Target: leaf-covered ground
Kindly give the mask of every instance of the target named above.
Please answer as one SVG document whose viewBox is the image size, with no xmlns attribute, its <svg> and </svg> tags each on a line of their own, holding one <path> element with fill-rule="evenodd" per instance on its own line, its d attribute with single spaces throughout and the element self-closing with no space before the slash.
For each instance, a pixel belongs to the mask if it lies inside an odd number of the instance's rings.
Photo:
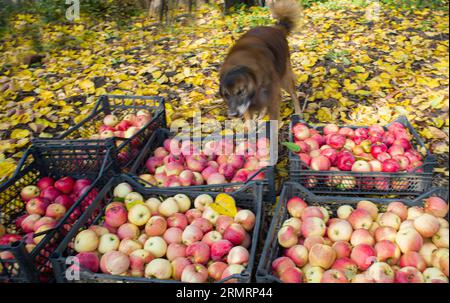
<svg viewBox="0 0 450 303">
<path fill-rule="evenodd" d="M 75 24 L 59 25 L 46 25 L 36 31 L 36 19 L 29 15 L 19 15 L 14 22 L 14 33 L 4 37 L 0 47 L 0 181 L 10 175 L 32 136 L 50 137 L 57 132 L 81 120 L 90 110 L 97 97 L 104 93 L 167 96 L 168 104 L 166 110 L 172 122 L 179 123 L 190 118 L 195 110 L 201 110 L 204 118 L 224 121 L 226 109 L 218 96 L 218 69 L 228 49 L 243 32 L 253 26 L 273 23 L 267 8 L 254 8 L 224 17 L 220 10 L 213 6 L 202 6 L 193 18 L 179 17 L 170 27 L 162 28 L 153 20 L 144 17 L 131 19 L 128 26 L 119 28 L 115 23 L 82 21 Z M 289 38 L 294 69 L 297 75 L 299 92 L 304 92 L 308 101 L 305 116 L 311 123 L 331 122 L 361 125 L 376 123 L 386 124 L 400 115 L 406 115 L 426 141 L 427 146 L 442 160 L 437 171 L 448 176 L 448 166 L 443 164 L 448 157 L 449 104 L 448 78 L 448 12 L 427 10 L 403 11 L 390 7 L 363 7 L 350 4 L 341 5 L 315 6 L 304 11 L 303 27 Z M 282 107 L 283 118 L 286 123 L 293 110 L 288 101 Z M 34 48 L 46 57 L 28 65 Z"/>
</svg>

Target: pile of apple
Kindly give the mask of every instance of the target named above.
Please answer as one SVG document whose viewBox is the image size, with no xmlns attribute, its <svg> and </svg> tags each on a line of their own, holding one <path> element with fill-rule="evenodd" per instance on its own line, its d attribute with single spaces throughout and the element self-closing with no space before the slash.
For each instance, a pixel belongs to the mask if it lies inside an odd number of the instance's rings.
<svg viewBox="0 0 450 303">
<path fill-rule="evenodd" d="M 0 245 L 9 245 L 17 241 L 24 239 L 26 240 L 26 251 L 31 252 L 43 239 L 46 235 L 33 236 L 45 232 L 56 227 L 58 222 L 78 199 L 85 194 L 90 187 L 92 183 L 89 179 L 75 179 L 71 177 L 63 177 L 57 180 L 50 177 L 43 177 L 38 180 L 37 185 L 30 185 L 23 188 L 20 193 L 20 197 L 25 203 L 26 214 L 19 217 L 15 220 L 15 225 L 14 232 L 8 233 L 4 226 L 0 226 Z M 13 254 L 9 251 L 4 251 L 0 253 L 0 258 L 5 260 L 14 259 Z M 70 217 L 76 220 L 81 213 L 81 210 L 77 209 L 71 213 Z M 85 207 L 93 200 L 84 199 L 81 204 Z"/>
<path fill-rule="evenodd" d="M 136 134 L 141 128 L 148 124 L 151 120 L 151 113 L 147 110 L 140 110 L 135 114 L 126 114 L 120 122 L 119 118 L 113 114 L 106 115 L 103 120 L 103 124 L 99 128 L 99 133 L 91 136 L 91 139 L 105 139 L 114 137 L 123 138 L 130 138 Z"/>
<path fill-rule="evenodd" d="M 147 110 L 140 110 L 135 114 L 126 114 L 120 122 L 119 118 L 113 114 L 106 115 L 103 120 L 103 124 L 99 127 L 98 134 L 91 135 L 90 139 L 105 139 L 114 137 L 119 138 L 128 139 L 132 137 L 136 134 L 145 126 L 150 122 L 152 117 L 150 112 Z M 130 149 L 119 151 L 117 156 L 119 161 L 122 163 L 126 162 L 134 158 L 139 154 L 139 150 L 141 146 L 141 142 L 136 138 L 130 141 Z M 122 141 L 116 141 L 117 147 L 122 144 Z"/>
<path fill-rule="evenodd" d="M 324 126 L 322 134 L 302 123 L 297 123 L 292 129 L 295 144 L 299 147 L 300 151 L 296 153 L 303 162 L 315 171 L 349 171 L 362 173 L 369 172 L 383 172 L 387 173 L 421 171 L 422 155 L 412 147 L 411 142 L 412 137 L 407 128 L 402 123 L 394 122 L 385 130 L 381 125 L 373 125 L 367 128 L 359 128 L 354 130 L 348 127 L 340 127 L 334 124 L 328 124 Z M 389 186 L 382 177 L 378 182 L 365 182 L 366 187 L 376 186 L 383 191 Z M 342 181 L 337 177 L 326 182 L 328 186 L 338 186 Z M 346 179 L 346 189 L 354 187 L 355 183 Z M 312 180 L 308 183 L 311 187 L 315 186 L 316 180 Z M 398 183 L 397 188 L 409 185 Z"/>
<path fill-rule="evenodd" d="M 234 217 L 221 215 L 208 205 L 215 201 L 211 196 L 204 194 L 197 196 L 193 202 L 195 208 L 191 208 L 192 200 L 184 194 L 178 194 L 162 201 L 154 197 L 145 200 L 141 194 L 134 192 L 129 183 L 122 183 L 113 188 L 114 200 L 105 209 L 104 221 L 102 225 L 93 225 L 77 234 L 73 243 L 80 266 L 93 272 L 102 272 L 108 274 L 163 279 L 171 279 L 186 282 L 206 282 L 210 280 L 220 280 L 244 271 L 249 258 L 249 248 L 251 244 L 250 233 L 255 223 L 255 216 L 250 210 L 240 209 Z M 232 198 L 225 194 L 219 194 L 216 198 L 216 203 L 219 196 Z"/>
<path fill-rule="evenodd" d="M 356 209 L 349 205 L 340 206 L 337 211 L 337 217 L 330 219 L 328 211 L 323 207 L 309 206 L 300 197 L 294 197 L 287 202 L 287 210 L 292 217 L 284 221 L 278 233 L 278 243 L 283 249 L 283 255 L 272 262 L 272 273 L 282 281 L 293 283 L 397 283 L 448 282 L 449 266 L 449 223 L 444 218 L 448 211 L 448 204 L 438 196 L 426 199 L 424 207 L 413 206 L 409 208 L 401 202 L 393 202 L 388 205 L 385 212 L 380 212 L 377 206 L 369 201 L 361 201 L 356 205 Z"/>
<path fill-rule="evenodd" d="M 254 143 L 244 141 L 236 143 L 226 139 L 215 141 L 206 142 L 204 146 L 203 150 L 198 150 L 190 140 L 185 140 L 181 142 L 175 139 L 169 139 L 165 140 L 163 146 L 156 148 L 153 156 L 149 157 L 145 164 L 148 174 L 139 175 L 142 179 L 153 185 L 166 187 L 185 186 L 210 184 L 217 184 L 245 182 L 251 178 L 254 180 L 263 180 L 265 176 L 264 172 L 257 173 L 260 169 L 269 165 L 270 161 L 270 141 L 266 138 L 260 138 Z"/>
</svg>

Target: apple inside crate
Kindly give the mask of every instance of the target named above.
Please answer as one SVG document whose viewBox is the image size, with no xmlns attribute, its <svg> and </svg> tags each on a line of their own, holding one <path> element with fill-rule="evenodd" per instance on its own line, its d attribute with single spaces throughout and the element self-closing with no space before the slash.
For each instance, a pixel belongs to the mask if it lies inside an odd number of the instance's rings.
<svg viewBox="0 0 450 303">
<path fill-rule="evenodd" d="M 298 183 L 286 182 L 283 187 L 279 205 L 275 211 L 267 237 L 256 275 L 257 282 L 314 283 L 401 283 L 448 282 L 448 190 L 444 188 L 434 188 L 414 199 L 409 199 L 399 196 L 385 199 L 368 196 L 330 196 L 316 195 Z"/>
<path fill-rule="evenodd" d="M 289 155 L 290 169 L 289 173 L 291 181 L 297 181 L 313 191 L 319 193 L 337 193 L 344 192 L 352 194 L 377 193 L 383 194 L 394 193 L 406 195 L 422 193 L 431 187 L 432 172 L 436 162 L 435 157 L 429 153 L 421 139 L 406 118 L 402 116 L 386 126 L 374 125 L 368 127 L 340 126 L 333 124 L 328 124 L 321 126 L 312 126 L 300 120 L 298 116 L 292 116 L 290 131 L 290 142 L 283 143 L 290 149 Z"/>
<path fill-rule="evenodd" d="M 111 154 L 113 167 L 119 172 L 128 171 L 141 150 L 155 130 L 166 126 L 165 115 L 164 98 L 152 96 L 101 95 L 89 115 L 78 123 L 53 138 L 33 138 L 33 145 L 41 148 L 43 156 L 54 158 L 64 158 L 71 157 L 81 162 L 102 160 L 108 149 L 112 150 Z M 73 153 L 61 152 L 71 148 Z"/>
<path fill-rule="evenodd" d="M 262 190 L 261 184 L 251 183 L 229 194 L 186 189 L 182 191 L 144 187 L 127 175 L 121 175 L 111 180 L 99 194 L 96 200 L 61 243 L 51 258 L 56 270 L 56 277 L 59 282 L 71 282 L 67 274 L 80 269 L 80 281 L 99 282 L 159 282 L 164 283 L 187 282 L 250 282 L 254 264 L 258 236 L 260 231 Z"/>
<path fill-rule="evenodd" d="M 105 184 L 106 160 L 98 174 L 81 166 L 75 167 L 72 159 L 61 159 L 50 163 L 40 157 L 39 150 L 33 147 L 26 151 L 14 175 L 0 186 L 0 281 L 9 282 L 53 282 L 53 270 L 49 258 L 56 248 L 58 241 L 62 239 L 73 224 L 89 206 L 97 195 L 98 189 Z"/>
<path fill-rule="evenodd" d="M 222 190 L 223 185 L 235 184 L 237 188 L 249 182 L 255 181 L 263 183 L 265 187 L 265 199 L 270 202 L 275 201 L 275 170 L 277 143 L 271 144 L 270 140 L 266 134 L 258 134 L 253 137 L 212 137 L 192 138 L 175 137 L 166 130 L 160 129 L 154 134 L 145 147 L 134 164 L 130 173 L 149 186 L 176 188 L 180 190 L 184 187 L 201 190 Z M 227 186 L 229 191 L 234 187 Z"/>
</svg>

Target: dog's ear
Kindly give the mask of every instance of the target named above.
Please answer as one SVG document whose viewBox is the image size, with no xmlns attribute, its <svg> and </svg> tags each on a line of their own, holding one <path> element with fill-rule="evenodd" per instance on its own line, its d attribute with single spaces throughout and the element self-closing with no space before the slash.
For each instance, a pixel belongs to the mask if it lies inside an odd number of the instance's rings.
<svg viewBox="0 0 450 303">
<path fill-rule="evenodd" d="M 220 80 L 221 87 L 222 86 L 229 87 L 233 86 L 238 78 L 243 77 L 249 77 L 254 78 L 254 76 L 251 70 L 247 66 L 237 65 L 239 66 L 235 66 L 227 71 L 221 75 Z"/>
</svg>

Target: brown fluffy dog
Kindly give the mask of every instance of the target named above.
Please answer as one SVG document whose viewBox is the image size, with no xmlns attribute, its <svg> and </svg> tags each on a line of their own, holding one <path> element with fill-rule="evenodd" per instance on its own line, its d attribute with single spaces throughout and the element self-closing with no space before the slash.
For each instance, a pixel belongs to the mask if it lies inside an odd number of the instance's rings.
<svg viewBox="0 0 450 303">
<path fill-rule="evenodd" d="M 301 8 L 295 0 L 279 0 L 270 6 L 274 18 L 279 22 L 273 26 L 262 26 L 251 29 L 239 39 L 229 52 L 220 70 L 220 94 L 227 104 L 229 117 L 243 117 L 247 120 L 252 118 L 254 114 L 259 114 L 260 119 L 268 112 L 271 120 L 280 120 L 280 110 L 281 88 L 289 93 L 293 101 L 296 114 L 301 114 L 300 105 L 296 96 L 295 87 L 295 77 L 291 67 L 289 48 L 286 37 L 296 25 L 301 15 Z"/>
</svg>

